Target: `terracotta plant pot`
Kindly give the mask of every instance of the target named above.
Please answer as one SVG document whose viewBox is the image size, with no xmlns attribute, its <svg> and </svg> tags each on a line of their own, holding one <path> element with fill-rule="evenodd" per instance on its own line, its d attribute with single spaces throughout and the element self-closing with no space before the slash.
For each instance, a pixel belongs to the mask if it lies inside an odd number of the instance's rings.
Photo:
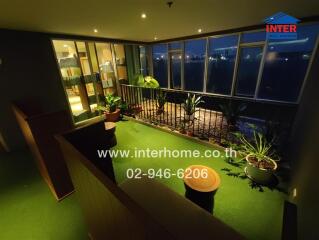
<svg viewBox="0 0 319 240">
<path fill-rule="evenodd" d="M 277 163 L 273 160 L 269 158 L 268 160 L 273 164 L 273 168 L 271 169 L 266 169 L 259 167 L 258 167 L 250 161 L 250 158 L 254 156 L 251 154 L 250 154 L 246 156 L 247 165 L 245 169 L 245 172 L 248 177 L 255 182 L 262 185 L 268 185 L 272 183 L 273 183 L 274 179 L 275 178 L 273 173 L 277 168 Z"/>
<path fill-rule="evenodd" d="M 115 122 L 119 120 L 120 114 L 120 109 L 116 109 L 116 111 L 111 113 L 107 112 L 105 113 L 106 121 L 107 122 Z"/>
<path fill-rule="evenodd" d="M 180 128 L 179 133 L 184 134 L 186 134 L 186 130 L 185 129 L 181 129 Z"/>
<path fill-rule="evenodd" d="M 187 131 L 187 135 L 192 137 L 193 136 L 194 136 L 192 131 Z"/>
</svg>

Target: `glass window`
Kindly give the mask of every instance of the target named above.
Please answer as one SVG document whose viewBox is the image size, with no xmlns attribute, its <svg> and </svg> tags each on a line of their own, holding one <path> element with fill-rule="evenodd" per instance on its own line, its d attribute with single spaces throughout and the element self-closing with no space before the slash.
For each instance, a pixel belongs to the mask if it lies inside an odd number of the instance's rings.
<svg viewBox="0 0 319 240">
<path fill-rule="evenodd" d="M 305 25 L 303 26 L 298 26 L 297 33 L 297 40 L 270 40 L 268 45 L 263 73 L 258 97 L 262 99 L 269 99 L 274 100 L 289 101 L 293 102 L 297 101 L 298 97 L 308 65 L 316 40 L 319 30 L 319 25 Z"/>
<path fill-rule="evenodd" d="M 204 71 L 205 65 L 206 43 L 206 39 L 197 39 L 199 40 L 194 40 L 186 41 L 185 44 L 185 55 L 184 74 L 185 90 L 194 91 L 203 91 Z"/>
<path fill-rule="evenodd" d="M 144 46 L 139 46 L 139 53 L 140 57 L 139 55 L 140 61 L 140 72 L 143 76 L 147 76 L 148 74 L 148 69 L 147 65 L 148 67 L 147 58 L 146 47 Z"/>
<path fill-rule="evenodd" d="M 258 74 L 261 60 L 263 51 L 263 46 L 256 46 L 252 47 L 241 47 L 240 50 L 238 68 L 236 86 L 235 91 L 235 95 L 240 96 L 250 97 L 254 97 Z"/>
<path fill-rule="evenodd" d="M 174 53 L 170 53 L 170 72 L 171 70 L 170 77 L 170 88 L 175 89 L 181 89 L 181 66 L 182 56 L 180 52 L 172 52 Z"/>
<path fill-rule="evenodd" d="M 234 67 L 236 56 L 238 40 L 238 35 L 229 35 L 231 36 L 226 36 L 214 38 L 209 38 L 209 54 L 207 88 L 207 92 L 230 95 L 231 90 L 233 75 Z"/>
<path fill-rule="evenodd" d="M 243 33 L 241 36 L 241 43 L 245 43 L 258 42 L 265 41 L 266 37 L 266 32 L 264 31 L 260 31 L 258 32 L 251 32 Z"/>
<path fill-rule="evenodd" d="M 181 49 L 181 42 L 173 42 L 168 44 L 169 46 L 169 50 L 177 50 Z"/>
<path fill-rule="evenodd" d="M 167 75 L 168 77 L 167 62 L 167 45 L 165 44 L 156 44 L 158 45 L 154 45 L 152 50 L 153 52 L 152 57 L 153 55 L 153 71 L 154 77 L 159 83 L 161 88 L 162 87 L 167 88 L 168 84 Z"/>
</svg>

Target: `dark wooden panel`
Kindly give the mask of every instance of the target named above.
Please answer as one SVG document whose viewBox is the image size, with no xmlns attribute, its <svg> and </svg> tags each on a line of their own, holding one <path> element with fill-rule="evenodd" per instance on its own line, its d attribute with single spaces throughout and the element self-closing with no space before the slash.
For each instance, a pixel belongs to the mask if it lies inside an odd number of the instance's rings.
<svg viewBox="0 0 319 240">
<path fill-rule="evenodd" d="M 94 160 L 89 159 L 85 156 L 89 156 L 96 158 L 90 148 L 95 145 L 105 144 L 103 149 L 107 149 L 108 141 L 105 141 L 105 137 L 110 139 L 112 136 L 105 134 L 103 121 L 98 123 L 93 123 L 70 132 L 62 136 L 57 136 L 61 148 L 66 160 L 72 180 L 76 189 L 76 193 L 84 214 L 89 230 L 89 234 L 93 240 L 116 239 L 131 239 L 135 240 L 152 239 L 157 240 L 168 239 L 174 239 L 161 225 L 156 222 L 137 204 L 122 190 L 116 184 L 112 179 L 105 174 L 105 169 L 101 169 L 99 164 Z M 102 161 L 111 161 L 110 157 Z M 95 154 L 97 148 L 94 147 Z M 72 140 L 75 144 L 71 144 Z"/>
<path fill-rule="evenodd" d="M 30 105 L 23 110 L 24 106 L 17 104 L 13 104 L 12 108 L 27 143 L 36 161 L 39 171 L 51 190 L 56 199 L 60 200 L 69 194 L 73 192 L 74 188 L 68 173 L 67 167 L 60 149 L 54 135 L 60 132 L 63 132 L 72 128 L 71 119 L 66 111 L 61 111 L 43 114 L 39 114 L 39 108 Z"/>
</svg>

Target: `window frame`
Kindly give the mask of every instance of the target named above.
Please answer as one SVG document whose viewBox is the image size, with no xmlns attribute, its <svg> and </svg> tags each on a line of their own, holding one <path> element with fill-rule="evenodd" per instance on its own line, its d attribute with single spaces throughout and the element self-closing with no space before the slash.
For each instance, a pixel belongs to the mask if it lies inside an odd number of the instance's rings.
<svg viewBox="0 0 319 240">
<path fill-rule="evenodd" d="M 314 59 L 314 55 L 319 47 L 319 34 L 318 34 L 312 53 L 311 57 L 309 61 L 302 85 L 299 91 L 297 101 L 287 101 L 266 99 L 262 98 L 258 98 L 258 93 L 260 88 L 261 80 L 265 62 L 265 57 L 268 45 L 268 40 L 263 41 L 246 43 L 241 43 L 241 36 L 243 33 L 247 33 L 265 31 L 265 27 L 244 31 L 233 32 L 225 34 L 210 35 L 203 37 L 186 38 L 186 39 L 180 41 L 182 45 L 182 78 L 182 90 L 174 90 L 177 91 L 184 91 L 184 67 L 185 41 L 199 39 L 206 39 L 206 51 L 204 73 L 203 90 L 202 92 L 192 91 L 186 91 L 196 94 L 200 94 L 212 96 L 221 97 L 232 99 L 246 100 L 250 101 L 259 102 L 264 102 L 278 104 L 299 105 L 308 77 Z M 210 38 L 216 38 L 226 36 L 233 35 L 238 33 L 239 37 L 235 62 L 232 82 L 231 93 L 229 94 L 225 94 L 209 93 L 206 88 L 208 75 L 208 63 L 209 41 Z M 249 46 L 260 45 L 264 44 L 263 53 L 259 69 L 254 97 L 250 97 L 238 96 L 235 95 L 235 90 L 238 68 L 239 55 L 239 51 L 240 47 Z M 314 24 L 319 24 L 319 21 L 308 22 L 299 24 L 299 26 L 302 26 Z M 167 41 L 162 43 L 167 45 L 167 55 L 171 51 L 175 50 L 169 50 L 169 43 L 177 41 Z M 168 74 L 168 87 L 163 89 L 173 90 L 169 87 L 170 82 L 170 68 Z M 153 60 L 150 64 L 153 69 Z"/>
</svg>

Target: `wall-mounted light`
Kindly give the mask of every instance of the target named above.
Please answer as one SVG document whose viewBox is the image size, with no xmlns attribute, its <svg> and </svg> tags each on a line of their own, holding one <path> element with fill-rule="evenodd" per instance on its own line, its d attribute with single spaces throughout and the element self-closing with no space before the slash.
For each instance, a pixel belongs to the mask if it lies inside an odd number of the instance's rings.
<svg viewBox="0 0 319 240">
<path fill-rule="evenodd" d="M 198 28 L 198 33 L 201 33 L 202 31 L 201 27 L 199 30 Z"/>
<path fill-rule="evenodd" d="M 93 29 L 94 33 L 98 33 L 98 29 L 94 29 L 94 31 Z"/>
<path fill-rule="evenodd" d="M 67 48 L 69 46 L 66 44 L 64 44 L 63 47 Z"/>
<path fill-rule="evenodd" d="M 159 39 L 155 36 L 154 39 L 155 40 Z"/>
<path fill-rule="evenodd" d="M 145 13 L 142 13 L 141 16 L 142 19 L 145 19 L 147 17 Z"/>
</svg>

